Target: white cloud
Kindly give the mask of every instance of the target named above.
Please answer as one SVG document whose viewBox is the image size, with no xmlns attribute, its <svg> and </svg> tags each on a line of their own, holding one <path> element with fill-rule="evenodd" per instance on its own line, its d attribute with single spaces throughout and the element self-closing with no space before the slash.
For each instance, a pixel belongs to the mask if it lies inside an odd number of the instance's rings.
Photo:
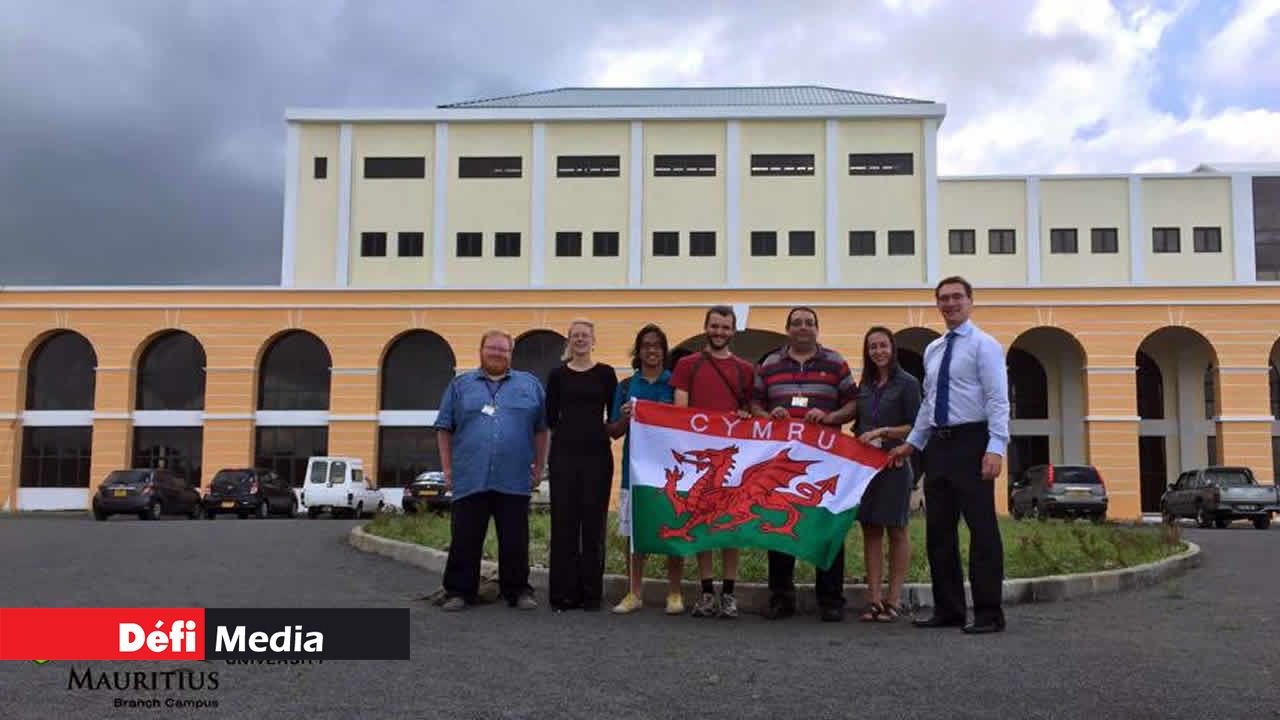
<svg viewBox="0 0 1280 720">
<path fill-rule="evenodd" d="M 1242 0 L 1234 17 L 1204 45 L 1200 58 L 1201 69 L 1208 80 L 1218 83 L 1227 83 L 1235 87 L 1254 81 L 1275 83 L 1280 72 L 1280 50 L 1277 46 L 1277 37 L 1280 33 L 1280 0 Z"/>
</svg>

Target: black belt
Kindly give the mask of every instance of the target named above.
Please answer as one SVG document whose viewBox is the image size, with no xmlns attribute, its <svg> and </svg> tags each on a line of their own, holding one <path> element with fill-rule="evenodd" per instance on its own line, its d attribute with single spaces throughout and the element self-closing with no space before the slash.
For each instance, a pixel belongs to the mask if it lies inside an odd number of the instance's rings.
<svg viewBox="0 0 1280 720">
<path fill-rule="evenodd" d="M 941 427 L 934 427 L 932 432 L 933 436 L 945 441 L 955 435 L 979 431 L 986 433 L 988 429 L 988 423 L 984 421 L 975 422 L 959 424 Z"/>
</svg>

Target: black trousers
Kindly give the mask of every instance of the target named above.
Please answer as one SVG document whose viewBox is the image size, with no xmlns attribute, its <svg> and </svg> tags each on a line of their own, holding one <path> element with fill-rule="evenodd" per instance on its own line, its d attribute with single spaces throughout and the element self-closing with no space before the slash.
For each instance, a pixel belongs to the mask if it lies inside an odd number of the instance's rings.
<svg viewBox="0 0 1280 720">
<path fill-rule="evenodd" d="M 817 569 L 815 580 L 815 592 L 820 608 L 843 608 L 846 602 L 843 595 L 845 552 L 842 545 L 830 569 Z M 771 598 L 777 601 L 795 604 L 795 595 L 794 572 L 796 560 L 794 556 L 775 551 L 768 551 L 768 582 Z"/>
<path fill-rule="evenodd" d="M 925 450 L 926 545 L 931 577 L 935 616 L 950 619 L 966 618 L 966 604 L 959 546 L 958 523 L 962 514 L 970 534 L 969 577 L 973 599 L 974 621 L 1004 621 L 1001 604 L 1003 573 L 1003 546 L 996 518 L 993 482 L 981 478 L 981 463 L 989 439 L 986 423 L 974 423 L 933 435 Z"/>
<path fill-rule="evenodd" d="M 522 593 L 533 593 L 529 583 L 529 531 L 528 527 L 529 497 L 487 491 L 472 494 L 453 502 L 451 509 L 451 542 L 443 582 L 447 597 L 461 596 L 469 602 L 474 602 L 478 591 L 483 546 L 490 518 L 494 521 L 499 547 L 499 580 L 501 596 L 513 603 Z"/>
<path fill-rule="evenodd" d="M 599 608 L 602 602 L 606 547 L 607 513 L 613 474 L 613 457 L 607 450 L 603 453 L 552 457 L 550 470 L 551 539 L 550 544 L 549 601 L 554 608 L 586 607 Z"/>
</svg>

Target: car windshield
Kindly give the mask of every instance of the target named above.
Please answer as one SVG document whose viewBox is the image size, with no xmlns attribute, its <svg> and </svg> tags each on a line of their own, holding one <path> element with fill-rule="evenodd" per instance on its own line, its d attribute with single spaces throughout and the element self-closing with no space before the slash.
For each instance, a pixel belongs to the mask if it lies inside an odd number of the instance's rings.
<svg viewBox="0 0 1280 720">
<path fill-rule="evenodd" d="M 1092 468 L 1084 467 L 1057 467 L 1055 470 L 1055 482 L 1066 484 L 1100 484 L 1100 480 L 1096 472 Z"/>
<path fill-rule="evenodd" d="M 1246 472 L 1242 470 L 1207 470 L 1204 474 L 1207 482 L 1222 487 L 1236 487 L 1249 486 L 1254 484 L 1252 477 Z"/>
<path fill-rule="evenodd" d="M 108 485 L 117 485 L 141 483 L 145 481 L 149 471 L 143 470 L 121 470 L 111 472 L 105 480 L 103 484 Z"/>
<path fill-rule="evenodd" d="M 313 462 L 310 468 L 309 479 L 312 484 L 323 484 L 327 481 L 328 469 L 328 463 L 323 461 Z"/>
<path fill-rule="evenodd" d="M 252 478 L 252 474 L 247 471 L 220 471 L 215 477 L 212 482 L 212 488 L 220 490 L 235 490 L 247 487 Z"/>
</svg>

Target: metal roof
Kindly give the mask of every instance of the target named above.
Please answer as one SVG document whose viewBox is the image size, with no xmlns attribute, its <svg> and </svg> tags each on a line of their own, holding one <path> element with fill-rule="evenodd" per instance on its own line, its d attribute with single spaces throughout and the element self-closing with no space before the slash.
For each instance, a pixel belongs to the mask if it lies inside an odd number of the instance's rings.
<svg viewBox="0 0 1280 720">
<path fill-rule="evenodd" d="M 529 93 L 459 102 L 438 106 L 443 109 L 493 108 L 588 108 L 633 107 L 785 106 L 861 105 L 866 106 L 916 104 L 931 104 L 931 101 L 817 86 L 774 86 L 776 87 L 604 88 L 569 87 Z"/>
<path fill-rule="evenodd" d="M 1280 162 L 1214 162 L 1201 164 L 1192 172 L 1211 172 L 1231 174 L 1235 173 L 1252 174 L 1280 174 Z"/>
</svg>

